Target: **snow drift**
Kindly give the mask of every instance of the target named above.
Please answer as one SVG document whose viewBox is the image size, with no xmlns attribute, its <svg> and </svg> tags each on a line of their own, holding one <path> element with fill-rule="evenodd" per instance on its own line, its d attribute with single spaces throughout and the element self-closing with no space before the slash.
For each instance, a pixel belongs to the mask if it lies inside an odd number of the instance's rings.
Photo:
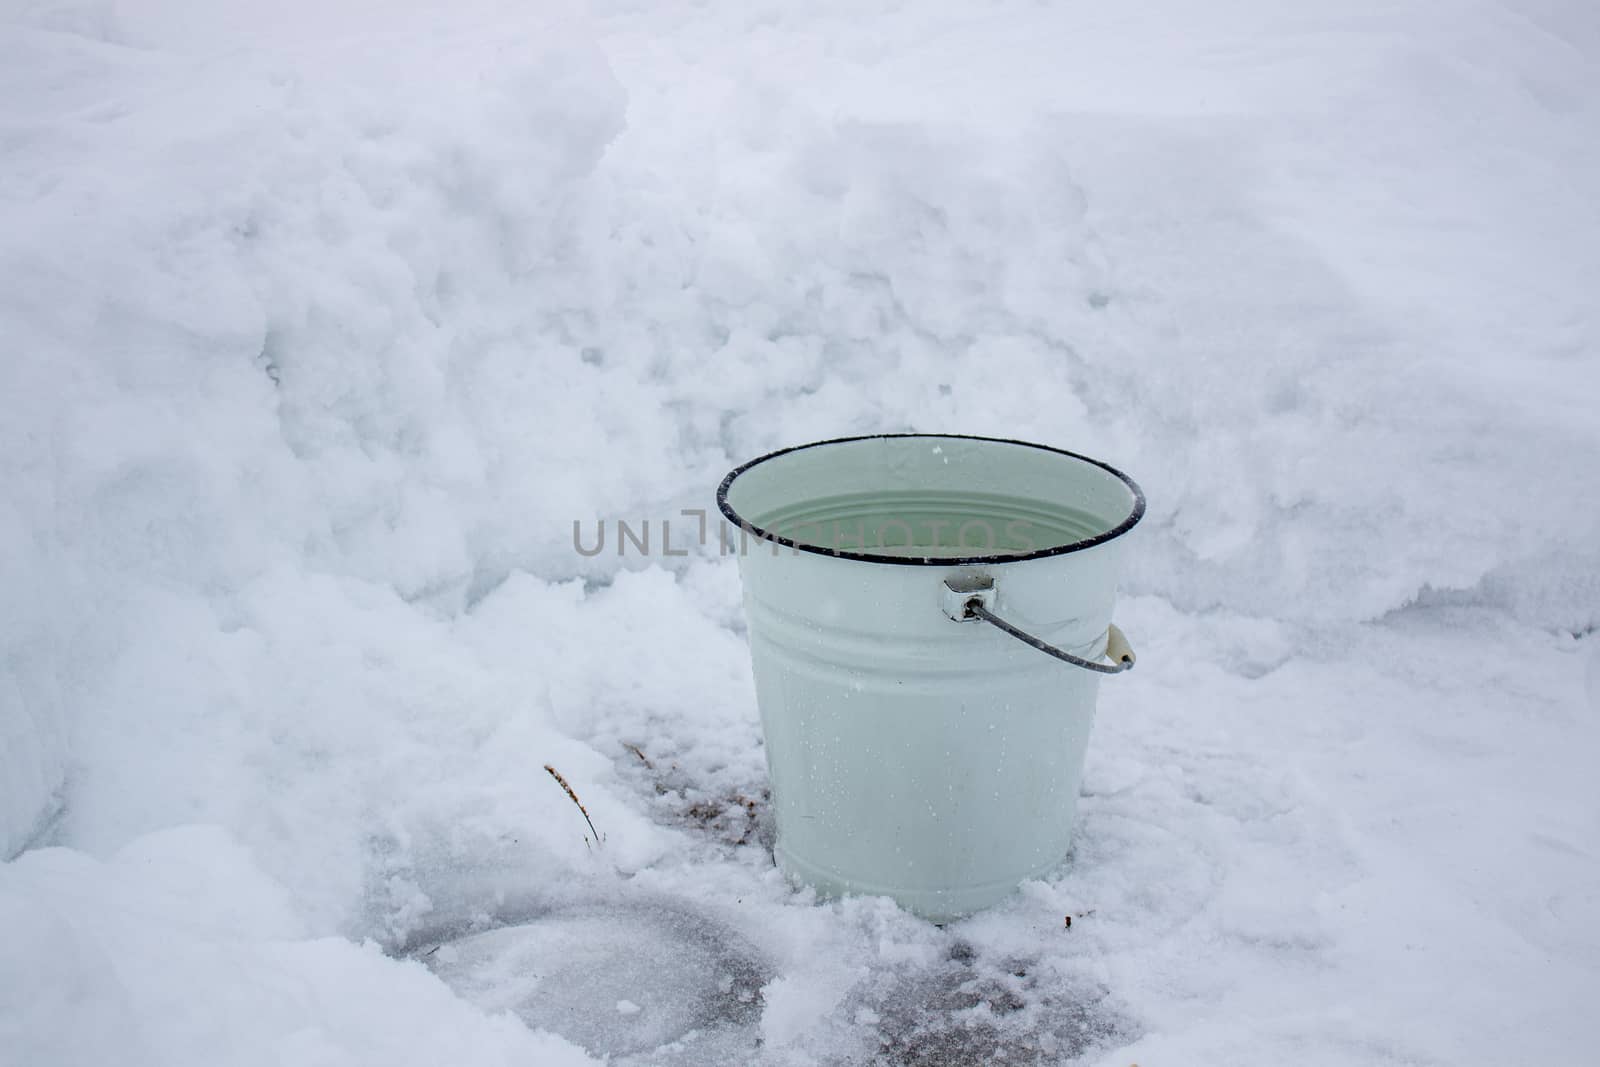
<svg viewBox="0 0 1600 1067">
<path fill-rule="evenodd" d="M 506 893 L 663 894 L 761 958 L 761 1010 L 717 1054 L 796 1062 L 923 1056 L 1375 1062 L 1566 1060 L 1595 1035 L 1554 1007 L 1596 986 L 1599 811 L 1578 788 L 1596 741 L 1600 518 L 1594 292 L 1600 289 L 1600 30 L 1586 4 L 1340 4 L 1318 12 L 1239 0 L 1198 11 L 1154 0 L 1115 10 L 758 5 L 505 5 L 484 1 L 437 12 L 376 6 L 10 3 L 0 18 L 0 479 L 0 855 L 0 929 L 8 941 L 0 1040 L 29 1062 L 585 1061 L 576 1044 L 470 1006 L 403 953 L 425 929 L 504 918 Z M 1141 671 L 1096 728 L 1075 862 L 998 912 L 941 933 L 869 900 L 811 909 L 770 871 L 757 827 L 764 774 L 731 565 L 710 546 L 682 560 L 579 556 L 571 523 L 678 516 L 739 459 L 808 438 L 907 429 L 1001 434 L 1094 452 L 1135 474 L 1152 501 L 1127 592 Z M 542 764 L 562 767 L 607 835 L 597 851 Z M 647 975 L 630 974 L 640 1012 L 601 1021 L 653 1034 Z"/>
</svg>

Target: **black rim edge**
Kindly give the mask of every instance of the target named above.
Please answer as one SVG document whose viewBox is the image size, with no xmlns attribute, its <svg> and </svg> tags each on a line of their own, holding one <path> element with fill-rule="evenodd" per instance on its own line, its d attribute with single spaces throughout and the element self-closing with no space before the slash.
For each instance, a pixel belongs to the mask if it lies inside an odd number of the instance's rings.
<svg viewBox="0 0 1600 1067">
<path fill-rule="evenodd" d="M 1131 530 L 1145 515 L 1146 499 L 1140 487 L 1125 473 L 1102 461 L 1075 452 L 1027 441 L 975 435 L 907 432 L 848 436 L 806 443 L 777 450 L 745 462 L 728 473 L 719 486 L 716 496 L 719 512 L 737 527 L 765 541 L 808 553 L 863 562 L 915 566 L 962 566 L 1012 563 L 1061 555 L 1084 550 L 1114 539 Z M 727 498 L 730 487 L 738 477 L 755 466 L 791 453 L 824 446 L 873 440 L 906 438 L 947 439 L 978 441 L 1019 446 L 1057 454 L 1088 463 L 1110 473 L 1125 485 L 1134 496 L 1134 505 L 1128 517 L 1112 529 L 1085 540 L 1022 554 L 996 554 L 962 557 L 912 557 L 852 551 L 799 542 L 747 522 L 734 511 Z"/>
</svg>

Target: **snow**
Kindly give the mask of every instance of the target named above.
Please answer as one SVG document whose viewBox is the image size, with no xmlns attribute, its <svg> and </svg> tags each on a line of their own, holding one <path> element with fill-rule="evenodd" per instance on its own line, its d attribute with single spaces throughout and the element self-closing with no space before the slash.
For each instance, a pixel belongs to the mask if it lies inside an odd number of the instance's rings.
<svg viewBox="0 0 1600 1067">
<path fill-rule="evenodd" d="M 1583 1063 L 1600 1024 L 1573 1006 L 1600 995 L 1600 646 L 1600 352 L 1600 15 L 1580 0 L 1178 4 L 633 3 L 396 5 L 8 0 L 0 15 L 0 830 L 0 1063 L 1055 1063 Z M 572 525 L 672 520 L 675 546 L 728 467 L 775 447 L 838 434 L 911 429 L 1018 436 L 1098 455 L 1133 473 L 1151 499 L 1118 610 L 1140 668 L 1103 684 L 1073 858 L 996 909 L 940 930 L 875 899 L 819 904 L 773 871 L 763 763 L 734 564 L 709 543 L 678 557 L 577 553 Z M 545 764 L 571 783 L 604 840 L 597 841 Z"/>
<path fill-rule="evenodd" d="M 435 1064 L 443 1062 L 586 1064 L 597 1062 L 558 1038 L 531 1032 L 506 1015 L 486 1016 L 454 997 L 417 963 L 392 961 L 370 944 L 360 946 L 338 937 L 311 937 L 283 892 L 225 832 L 218 828 L 186 827 L 145 834 L 103 862 L 61 847 L 29 851 L 5 867 L 0 885 L 0 913 L 6 921 L 9 948 L 0 965 L 6 996 L 5 1050 L 8 1063 L 368 1063 Z"/>
</svg>

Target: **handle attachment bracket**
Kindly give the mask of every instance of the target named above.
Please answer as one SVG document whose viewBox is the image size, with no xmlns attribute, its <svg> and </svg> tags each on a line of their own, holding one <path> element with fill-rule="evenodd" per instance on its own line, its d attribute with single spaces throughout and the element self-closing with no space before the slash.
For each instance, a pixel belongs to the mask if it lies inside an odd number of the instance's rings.
<svg viewBox="0 0 1600 1067">
<path fill-rule="evenodd" d="M 1077 656 L 1025 631 L 994 614 L 995 588 L 993 579 L 987 576 L 959 577 L 947 578 L 943 586 L 941 606 L 948 617 L 957 622 L 985 622 L 1030 646 L 1059 660 L 1084 669 L 1105 674 L 1119 674 L 1131 669 L 1136 661 L 1136 656 L 1122 631 L 1113 623 L 1108 625 L 1105 656 L 1111 662 L 1105 663 Z"/>
</svg>

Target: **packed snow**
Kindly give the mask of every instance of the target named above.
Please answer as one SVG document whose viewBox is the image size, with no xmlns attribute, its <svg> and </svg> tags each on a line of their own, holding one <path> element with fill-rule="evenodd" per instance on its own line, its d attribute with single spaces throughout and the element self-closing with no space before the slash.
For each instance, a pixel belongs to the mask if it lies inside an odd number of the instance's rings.
<svg viewBox="0 0 1600 1067">
<path fill-rule="evenodd" d="M 0 22 L 0 1064 L 773 1064 L 1581 1064 L 1600 1047 L 1600 640 L 1600 15 L 1590 0 L 981 2 L 379 3 L 2 0 Z M 776 447 L 844 434 L 911 430 L 990 434 L 1084 451 L 1130 471 L 1150 497 L 1117 612 L 1140 666 L 1102 685 L 1072 857 L 989 912 L 939 928 L 872 897 L 822 903 L 778 874 L 736 564 L 691 534 L 727 468 Z M 602 521 L 672 526 L 689 555 L 577 551 Z M 546 765 L 582 797 L 590 827 Z"/>
</svg>

